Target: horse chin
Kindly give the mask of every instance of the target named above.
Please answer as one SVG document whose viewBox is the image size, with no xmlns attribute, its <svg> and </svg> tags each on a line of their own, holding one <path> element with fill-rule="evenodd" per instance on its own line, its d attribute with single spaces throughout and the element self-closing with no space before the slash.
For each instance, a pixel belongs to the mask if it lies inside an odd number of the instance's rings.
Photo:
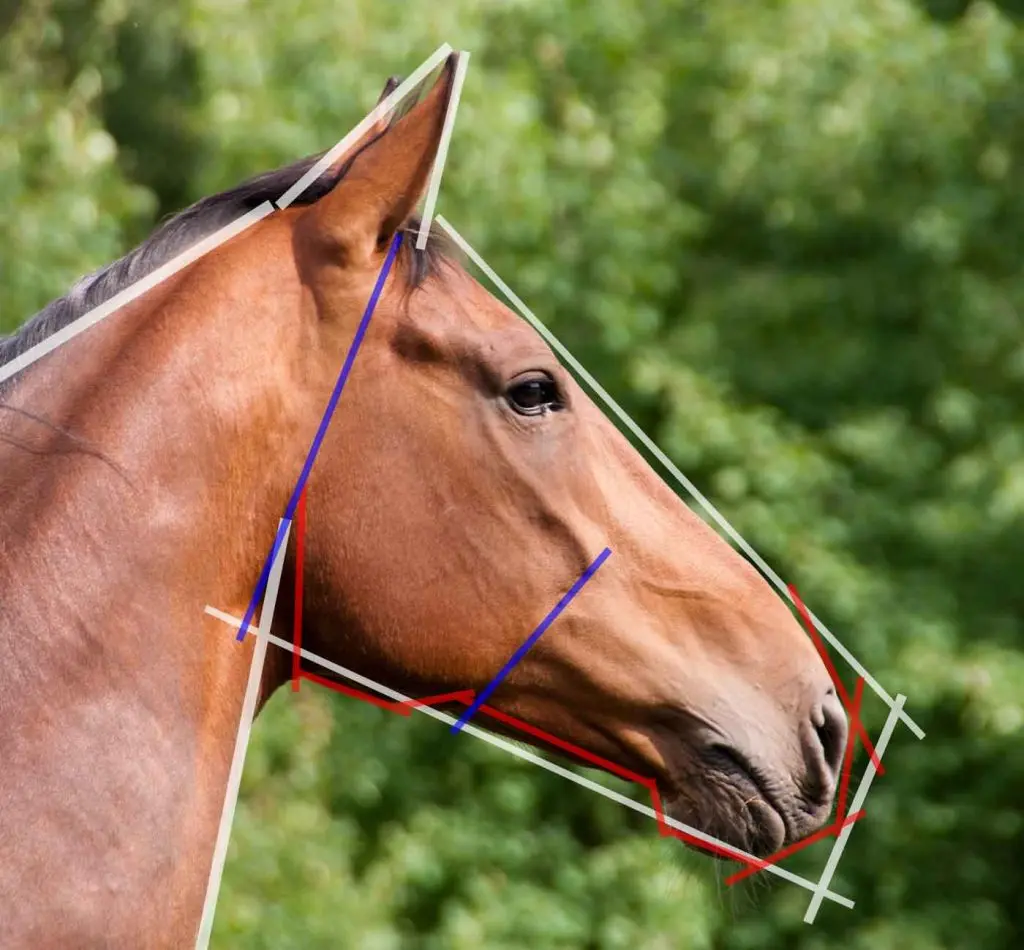
<svg viewBox="0 0 1024 950">
<path fill-rule="evenodd" d="M 737 798 L 724 796 L 712 804 L 697 803 L 687 794 L 665 795 L 665 812 L 668 817 L 710 836 L 720 843 L 758 857 L 766 857 L 782 848 L 789 837 L 785 820 L 776 808 L 759 796 Z M 728 855 L 683 837 L 683 843 L 692 850 L 728 861 Z"/>
</svg>

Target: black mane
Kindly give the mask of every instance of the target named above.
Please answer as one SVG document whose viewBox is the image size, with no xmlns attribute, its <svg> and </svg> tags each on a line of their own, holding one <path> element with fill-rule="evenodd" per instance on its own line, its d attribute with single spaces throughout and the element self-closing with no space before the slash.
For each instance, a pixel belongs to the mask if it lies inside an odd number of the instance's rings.
<svg viewBox="0 0 1024 950">
<path fill-rule="evenodd" d="M 164 222 L 140 245 L 116 261 L 79 280 L 67 294 L 52 301 L 9 336 L 0 336 L 0 367 L 147 275 L 199 241 L 266 202 L 277 200 L 321 158 L 320 154 L 254 177 L 231 189 L 202 199 Z M 415 248 L 413 240 L 403 240 L 400 254 L 406 265 L 402 269 L 410 289 L 417 287 L 429 276 L 440 273 L 442 263 L 458 256 L 452 242 L 442 233 L 432 228 L 426 248 L 421 251 Z M 344 176 L 351 164 L 351 160 L 340 169 L 326 172 L 307 187 L 293 203 L 297 205 L 310 205 L 331 191 Z M 414 218 L 404 227 L 410 238 L 420 227 L 419 219 Z M 1 392 L 7 384 L 0 384 Z"/>
</svg>

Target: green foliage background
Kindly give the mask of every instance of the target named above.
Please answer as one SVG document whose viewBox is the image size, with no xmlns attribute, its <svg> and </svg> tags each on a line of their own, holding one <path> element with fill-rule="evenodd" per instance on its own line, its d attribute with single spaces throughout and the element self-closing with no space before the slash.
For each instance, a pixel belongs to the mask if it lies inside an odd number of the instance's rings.
<svg viewBox="0 0 1024 950">
<path fill-rule="evenodd" d="M 920 743 L 901 727 L 834 883 L 858 902 L 853 911 L 826 905 L 813 928 L 801 923 L 808 895 L 787 883 L 725 888 L 715 863 L 659 839 L 648 820 L 426 720 L 405 720 L 313 689 L 276 696 L 254 733 L 213 945 L 243 948 L 483 948 L 903 950 L 1019 948 L 1024 940 L 1024 817 L 1024 428 L 1024 275 L 1024 44 L 1015 3 L 889 0 L 517 0 L 412 4 L 381 0 L 9 0 L 0 12 L 0 325 L 9 330 L 76 279 L 138 242 L 161 216 L 257 172 L 329 146 L 370 108 L 388 74 L 408 72 L 443 40 L 473 53 L 439 207 L 892 692 L 902 691 L 928 738 Z M 793 869 L 816 878 L 830 845 L 822 842 L 791 861 Z M 867 716 L 876 732 L 886 709 L 871 697 Z"/>
</svg>

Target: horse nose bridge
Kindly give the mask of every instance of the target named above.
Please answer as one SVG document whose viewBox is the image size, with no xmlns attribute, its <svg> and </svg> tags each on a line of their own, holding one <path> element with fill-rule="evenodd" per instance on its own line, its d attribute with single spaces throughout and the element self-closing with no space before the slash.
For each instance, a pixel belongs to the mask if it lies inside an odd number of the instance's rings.
<svg viewBox="0 0 1024 950">
<path fill-rule="evenodd" d="M 773 589 L 758 575 L 752 578 L 746 576 L 740 584 L 730 583 L 690 601 L 687 606 L 691 621 L 703 632 L 703 639 L 739 673 L 790 703 L 807 705 L 806 690 L 813 688 L 824 690 L 830 684 L 828 673 L 809 637 Z"/>
</svg>

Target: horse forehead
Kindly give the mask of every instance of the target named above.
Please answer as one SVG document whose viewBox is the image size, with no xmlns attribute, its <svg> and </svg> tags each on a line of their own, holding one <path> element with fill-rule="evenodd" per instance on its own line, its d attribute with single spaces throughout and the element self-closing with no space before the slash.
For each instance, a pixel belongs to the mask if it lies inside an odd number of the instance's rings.
<svg viewBox="0 0 1024 950">
<path fill-rule="evenodd" d="M 406 312 L 398 316 L 398 334 L 405 337 L 420 337 L 431 341 L 437 348 L 457 357 L 491 361 L 497 359 L 502 361 L 551 356 L 550 348 L 535 330 L 468 275 L 460 274 L 456 280 L 432 281 L 414 293 L 420 298 Z"/>
<path fill-rule="evenodd" d="M 551 356 L 550 349 L 540 336 L 528 325 L 516 320 L 511 324 L 495 329 L 485 331 L 481 334 L 479 344 L 484 355 L 500 358 L 506 361 L 516 361 L 524 359 Z"/>
<path fill-rule="evenodd" d="M 470 274 L 460 267 L 450 269 L 442 278 L 429 278 L 423 288 L 425 305 L 432 310 L 442 312 L 454 319 L 458 324 L 467 328 L 472 327 L 482 331 L 516 330 L 526 326 L 515 313 L 494 296 Z"/>
</svg>

